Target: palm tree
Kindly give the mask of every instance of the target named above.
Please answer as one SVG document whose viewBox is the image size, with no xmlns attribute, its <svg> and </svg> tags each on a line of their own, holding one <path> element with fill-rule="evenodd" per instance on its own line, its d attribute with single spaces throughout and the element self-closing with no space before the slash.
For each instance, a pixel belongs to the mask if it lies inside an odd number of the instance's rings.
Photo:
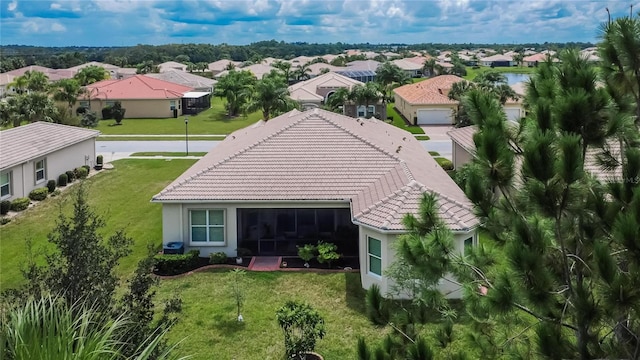
<svg viewBox="0 0 640 360">
<path fill-rule="evenodd" d="M 280 60 L 276 60 L 271 66 L 279 70 L 284 78 L 287 82 L 288 84 L 291 80 L 292 74 L 291 68 L 292 64 L 289 62 Z"/>
<path fill-rule="evenodd" d="M 46 92 L 49 86 L 49 79 L 47 75 L 41 72 L 37 71 L 27 71 L 24 75 L 27 80 L 27 88 L 29 91 Z"/>
<path fill-rule="evenodd" d="M 390 94 L 394 84 L 403 85 L 409 83 L 411 80 L 409 76 L 406 72 L 396 65 L 392 63 L 387 61 L 378 67 L 376 71 L 376 80 L 382 85 L 386 97 L 390 99 Z"/>
<path fill-rule="evenodd" d="M 363 85 L 356 85 L 352 88 L 350 93 L 347 99 L 355 103 L 356 107 L 364 105 L 365 107 L 365 117 L 370 117 L 375 115 L 374 113 L 370 113 L 369 108 L 369 104 L 376 104 L 381 101 L 384 101 L 385 96 L 380 90 L 378 86 L 375 82 L 369 82 Z"/>
<path fill-rule="evenodd" d="M 310 68 L 310 64 L 306 64 L 298 65 L 296 69 L 294 70 L 293 74 L 297 81 L 302 81 L 311 78 L 311 74 L 312 70 Z"/>
<path fill-rule="evenodd" d="M 80 86 L 84 86 L 100 81 L 104 80 L 109 78 L 109 73 L 103 68 L 99 66 L 94 65 L 90 65 L 82 69 L 77 73 L 76 73 L 74 77 L 78 82 Z"/>
<path fill-rule="evenodd" d="M 289 96 L 289 92 L 284 78 L 277 76 L 266 76 L 261 80 L 257 81 L 255 85 L 250 89 L 246 89 L 247 93 L 246 95 L 249 99 L 244 108 L 246 112 L 251 112 L 261 110 L 263 115 L 263 120 L 268 121 L 273 115 L 291 110 L 295 108 L 296 104 Z"/>
<path fill-rule="evenodd" d="M 337 112 L 337 110 L 342 110 L 339 112 L 343 112 L 342 106 L 348 101 L 350 92 L 349 88 L 343 87 L 338 89 L 332 94 L 328 98 L 326 102 L 327 107 L 332 111 Z"/>
<path fill-rule="evenodd" d="M 435 76 L 436 65 L 436 61 L 434 58 L 430 58 L 426 60 L 425 60 L 422 71 L 424 76 L 424 74 L 428 74 L 428 77 L 432 77 Z"/>
<path fill-rule="evenodd" d="M 21 94 L 25 92 L 27 88 L 28 84 L 28 80 L 26 76 L 22 75 L 17 77 L 9 84 L 8 83 L 8 87 L 13 87 L 16 91 L 16 93 Z"/>
<path fill-rule="evenodd" d="M 254 75 L 248 71 L 239 71 L 231 70 L 225 75 L 221 77 L 216 85 L 214 92 L 215 96 L 226 98 L 227 104 L 228 116 L 231 117 L 236 116 L 248 99 L 249 92 L 256 80 Z"/>
<path fill-rule="evenodd" d="M 448 94 L 448 99 L 453 100 L 460 101 L 463 95 L 465 95 L 467 92 L 475 87 L 475 84 L 472 83 L 468 81 L 464 80 L 465 81 L 460 81 L 453 84 Z"/>
<path fill-rule="evenodd" d="M 62 79 L 53 84 L 53 96 L 54 100 L 66 102 L 68 105 L 69 113 L 72 114 L 72 109 L 76 102 L 78 98 L 83 92 L 83 90 L 80 85 L 76 79 Z"/>
</svg>

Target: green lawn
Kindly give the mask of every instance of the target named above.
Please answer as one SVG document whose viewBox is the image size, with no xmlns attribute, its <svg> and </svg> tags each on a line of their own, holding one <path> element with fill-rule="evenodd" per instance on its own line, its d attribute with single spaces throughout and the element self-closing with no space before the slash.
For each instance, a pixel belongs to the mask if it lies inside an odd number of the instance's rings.
<svg viewBox="0 0 640 360">
<path fill-rule="evenodd" d="M 477 69 L 472 68 L 474 67 L 466 66 L 467 75 L 463 78 L 467 80 L 472 80 L 479 74 L 483 72 L 489 71 L 493 71 L 503 73 L 533 74 L 535 71 L 534 67 L 519 66 L 513 67 L 498 67 L 494 68 L 483 66 Z"/>
<path fill-rule="evenodd" d="M 122 261 L 119 270 L 120 275 L 128 275 L 132 273 L 137 263 L 146 253 L 147 243 L 161 244 L 162 224 L 161 205 L 149 202 L 151 198 L 193 164 L 196 160 L 149 160 L 121 160 L 114 162 L 115 170 L 105 170 L 87 180 L 89 201 L 95 211 L 104 216 L 106 223 L 103 234 L 109 236 L 119 229 L 123 229 L 135 242 L 133 253 Z M 25 259 L 26 240 L 31 239 L 35 250 L 48 248 L 47 235 L 54 228 L 61 204 L 66 213 L 70 211 L 72 189 L 78 185 L 74 185 L 62 192 L 60 196 L 48 199 L 15 218 L 10 223 L 0 227 L 0 289 L 12 288 L 20 284 L 22 280 L 20 269 Z"/>
<path fill-rule="evenodd" d="M 138 156 L 153 157 L 157 156 L 174 157 L 179 157 L 186 156 L 188 155 L 184 152 L 137 152 L 130 155 L 131 156 Z M 206 152 L 190 152 L 188 156 L 203 156 L 207 154 Z"/>
<path fill-rule="evenodd" d="M 228 134 L 238 129 L 243 128 L 260 120 L 262 116 L 261 112 L 255 112 L 248 115 L 230 119 L 226 116 L 226 112 L 224 108 L 224 101 L 220 98 L 215 97 L 212 101 L 211 108 L 194 116 L 189 116 L 188 130 L 189 135 L 208 134 Z M 121 126 L 113 126 L 115 120 L 101 120 L 97 129 L 104 134 L 112 135 L 133 134 L 152 134 L 156 135 L 173 134 L 185 134 L 185 129 L 184 116 L 176 118 L 160 119 L 124 119 Z"/>
<path fill-rule="evenodd" d="M 391 116 L 393 119 L 392 124 L 395 126 L 405 130 L 413 134 L 424 134 L 424 131 L 419 126 L 407 125 L 403 118 L 398 114 L 394 108 L 394 103 L 387 103 L 387 117 Z M 428 136 L 425 135 L 422 140 L 428 140 Z"/>
</svg>

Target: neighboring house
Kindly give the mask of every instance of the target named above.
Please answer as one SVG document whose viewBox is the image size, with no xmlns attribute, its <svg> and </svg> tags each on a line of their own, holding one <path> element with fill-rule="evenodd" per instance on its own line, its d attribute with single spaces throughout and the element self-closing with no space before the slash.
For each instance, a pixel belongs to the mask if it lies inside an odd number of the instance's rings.
<svg viewBox="0 0 640 360">
<path fill-rule="evenodd" d="M 412 78 L 421 77 L 422 75 L 422 70 L 424 62 L 420 63 L 415 61 L 411 61 L 407 59 L 397 59 L 392 61 L 393 65 L 394 64 L 404 71 Z"/>
<path fill-rule="evenodd" d="M 58 180 L 59 175 L 84 165 L 93 166 L 96 158 L 95 138 L 99 135 L 99 131 L 64 125 L 44 122 L 37 122 L 5 130 L 0 131 L 0 200 L 10 200 L 28 196 L 32 190 L 46 186 L 48 180 Z"/>
<path fill-rule="evenodd" d="M 174 61 L 167 61 L 169 62 L 164 62 L 158 65 L 159 72 L 161 73 L 169 71 L 176 70 L 186 72 L 188 67 L 186 64 L 179 63 Z"/>
<path fill-rule="evenodd" d="M 193 88 L 143 75 L 136 75 L 122 80 L 105 80 L 86 86 L 87 94 L 78 100 L 76 107 L 85 107 L 100 114 L 104 107 L 112 105 L 117 101 L 121 102 L 122 107 L 126 109 L 125 118 L 164 118 L 175 117 L 185 114 L 195 114 L 210 107 L 210 92 L 194 92 Z"/>
<path fill-rule="evenodd" d="M 517 65 L 512 56 L 500 54 L 495 54 L 497 55 L 488 56 L 480 59 L 480 64 L 484 66 L 495 67 L 509 67 Z"/>
<path fill-rule="evenodd" d="M 337 89 L 344 88 L 351 90 L 354 85 L 363 85 L 363 83 L 339 74 L 330 72 L 289 86 L 290 97 L 294 100 L 300 103 L 303 109 L 307 109 L 319 107 L 325 103 L 328 99 Z"/>
<path fill-rule="evenodd" d="M 448 94 L 453 84 L 465 80 L 455 75 L 441 75 L 415 83 L 402 86 L 393 90 L 396 108 L 411 124 L 418 125 L 449 125 L 454 123 L 453 113 L 457 108 L 458 102 L 448 98 Z"/>
<path fill-rule="evenodd" d="M 264 75 L 269 73 L 273 70 L 277 70 L 277 69 L 269 65 L 264 64 L 260 63 L 261 64 L 255 64 L 240 68 L 234 69 L 237 71 L 248 71 L 252 73 L 257 79 L 261 79 Z M 215 75 L 214 77 L 219 78 L 226 75 L 230 71 L 226 70 Z"/>
<path fill-rule="evenodd" d="M 382 101 L 378 101 L 377 103 L 373 104 L 366 104 L 356 103 L 351 101 L 343 104 L 343 114 L 350 117 L 355 118 L 369 118 L 373 117 L 379 120 L 385 120 L 387 116 L 386 107 L 386 103 Z"/>
<path fill-rule="evenodd" d="M 532 67 L 538 66 L 538 64 L 545 62 L 548 60 L 550 55 L 546 53 L 537 53 L 523 58 L 523 62 L 525 66 Z M 554 58 L 553 57 L 552 62 L 559 62 L 558 58 Z"/>
<path fill-rule="evenodd" d="M 452 139 L 452 159 L 455 169 L 458 169 L 465 164 L 471 161 L 475 155 L 476 148 L 473 138 L 478 129 L 476 125 L 451 130 L 446 134 Z M 586 154 L 584 167 L 586 171 L 602 182 L 607 182 L 613 180 L 619 181 L 624 178 L 620 167 L 609 171 L 603 170 L 598 161 L 598 154 L 599 150 L 596 148 L 588 148 Z M 615 140 L 608 144 L 609 152 L 620 160 L 620 149 L 619 145 Z M 522 162 L 521 157 L 516 157 L 515 161 L 517 166 L 521 166 Z"/>
<path fill-rule="evenodd" d="M 35 65 L 27 66 L 22 68 L 9 71 L 5 73 L 11 75 L 16 76 L 22 76 L 28 71 L 32 72 L 36 71 L 44 73 L 48 77 L 50 82 L 57 81 L 63 79 L 73 78 L 75 73 L 67 69 L 53 69 L 41 66 Z"/>
<path fill-rule="evenodd" d="M 120 79 L 125 79 L 134 76 L 138 74 L 138 69 L 136 68 L 119 68 L 117 71 L 116 76 L 113 78 Z"/>
<path fill-rule="evenodd" d="M 426 192 L 436 195 L 440 219 L 454 232 L 454 247 L 462 253 L 465 246 L 477 243 L 478 220 L 474 215 L 472 205 L 463 192 L 410 133 L 378 120 L 352 118 L 318 109 L 303 112 L 293 111 L 237 131 L 228 136 L 210 152 L 154 197 L 151 202 L 162 203 L 163 243 L 184 242 L 185 250 L 198 249 L 202 257 L 218 251 L 234 257 L 238 248 L 247 248 L 256 256 L 297 256 L 297 247 L 322 240 L 336 244 L 341 255 L 359 257 L 361 280 L 364 289 L 377 283 L 384 294 L 391 290 L 392 283 L 384 273 L 395 259 L 394 245 L 398 236 L 406 232 L 401 220 L 408 213 L 418 213 L 421 196 Z M 459 286 L 443 280 L 441 288 L 449 297 L 461 297 Z"/>
<path fill-rule="evenodd" d="M 292 65 L 292 67 L 301 66 L 306 64 L 310 62 L 314 59 L 314 57 L 300 56 L 293 58 L 290 60 L 289 61 Z"/>
<path fill-rule="evenodd" d="M 364 83 L 376 80 L 376 70 L 381 63 L 373 60 L 360 60 L 347 63 L 347 69 L 335 71 L 340 74 L 359 81 Z"/>
<path fill-rule="evenodd" d="M 329 54 L 325 54 L 327 55 L 319 56 L 328 62 L 330 63 L 331 62 L 337 58 L 341 56 L 342 55 Z"/>
<path fill-rule="evenodd" d="M 15 80 L 16 76 L 10 74 L 4 73 L 0 73 L 0 98 L 7 96 L 7 95 L 11 95 L 16 93 L 16 89 L 12 86 L 8 86 Z"/>
<path fill-rule="evenodd" d="M 94 61 L 72 67 L 66 70 L 72 71 L 74 75 L 82 69 L 90 66 L 94 66 L 101 67 L 109 73 L 109 78 L 118 78 L 118 73 L 121 68 L 117 66 L 105 63 L 104 63 Z"/>
<path fill-rule="evenodd" d="M 191 73 L 178 70 L 169 70 L 161 73 L 149 73 L 144 75 L 146 76 L 182 85 L 189 87 L 198 92 L 213 92 L 214 86 L 218 81 Z"/>
<path fill-rule="evenodd" d="M 214 76 L 226 70 L 227 70 L 231 63 L 234 67 L 239 67 L 241 64 L 241 62 L 234 61 L 226 59 L 222 59 L 208 64 L 208 68 Z"/>
<path fill-rule="evenodd" d="M 396 108 L 411 124 L 418 125 L 452 125 L 455 121 L 454 114 L 458 107 L 458 101 L 449 99 L 448 95 L 454 83 L 464 81 L 463 78 L 453 75 L 442 75 L 415 83 L 402 86 L 393 90 Z M 522 101 L 510 99 L 504 104 L 503 109 L 508 119 L 513 121 L 517 121 L 525 115 Z"/>
<path fill-rule="evenodd" d="M 321 75 L 324 71 L 334 72 L 344 70 L 347 68 L 345 67 L 339 67 L 324 63 L 315 63 L 308 66 L 311 71 L 310 75 L 313 77 Z M 295 67 L 293 67 L 291 71 L 295 71 Z"/>
</svg>

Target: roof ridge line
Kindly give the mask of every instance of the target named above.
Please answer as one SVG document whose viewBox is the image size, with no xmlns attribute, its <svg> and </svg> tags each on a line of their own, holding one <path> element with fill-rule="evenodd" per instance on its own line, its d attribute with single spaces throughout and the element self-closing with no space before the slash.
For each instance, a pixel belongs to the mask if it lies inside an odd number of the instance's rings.
<svg viewBox="0 0 640 360">
<path fill-rule="evenodd" d="M 242 149 L 203 169 L 186 178 L 170 187 L 165 188 L 163 191 L 158 194 L 159 195 L 174 189 L 178 186 L 183 184 L 190 180 L 191 180 L 205 172 L 209 171 L 222 164 L 234 158 L 269 139 L 276 135 L 281 133 L 285 130 L 297 124 L 309 116 L 303 116 L 297 120 L 266 137 Z"/>
<path fill-rule="evenodd" d="M 383 198 L 372 204 L 363 210 L 358 214 L 354 217 L 358 217 L 369 213 L 380 204 L 386 203 L 385 202 L 389 199 L 396 197 L 396 195 L 404 191 L 403 189 L 408 185 L 404 185 Z"/>
<path fill-rule="evenodd" d="M 398 190 L 402 192 L 395 198 L 402 203 L 404 203 L 404 201 L 403 200 L 407 198 L 407 194 L 410 193 L 404 188 L 409 187 L 411 187 L 411 185 L 407 186 L 404 186 Z M 386 217 L 385 216 L 385 221 L 382 225 L 383 230 L 384 229 L 388 228 L 391 223 L 391 218 L 392 220 L 393 216 L 394 215 L 390 214 Z M 396 208 L 393 213 L 393 214 L 397 214 L 398 213 L 397 208 L 400 208 L 399 207 L 396 203 Z"/>
<path fill-rule="evenodd" d="M 473 212 L 473 209 L 448 196 L 441 193 L 442 192 L 437 192 L 433 189 L 419 182 L 415 181 L 415 184 L 427 190 L 432 194 L 436 195 L 437 198 L 441 198 L 447 201 L 463 208 L 469 210 Z M 467 223 L 463 221 L 457 216 L 448 209 L 444 211 L 449 214 L 453 220 L 455 220 L 458 224 L 462 225 L 466 228 L 469 227 Z"/>
</svg>

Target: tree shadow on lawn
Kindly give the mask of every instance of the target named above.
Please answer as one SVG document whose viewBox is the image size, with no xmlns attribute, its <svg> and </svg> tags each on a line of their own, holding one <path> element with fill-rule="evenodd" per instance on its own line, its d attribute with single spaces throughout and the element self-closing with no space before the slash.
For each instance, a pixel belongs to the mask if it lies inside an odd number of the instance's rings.
<svg viewBox="0 0 640 360">
<path fill-rule="evenodd" d="M 246 327 L 244 322 L 240 322 L 233 316 L 235 313 L 235 308 L 229 307 L 228 311 L 221 313 L 216 314 L 212 316 L 213 323 L 213 327 L 218 331 L 223 334 L 232 334 L 242 330 Z"/>
<path fill-rule="evenodd" d="M 360 273 L 345 273 L 345 287 L 346 303 L 349 308 L 365 316 L 366 316 L 365 294 L 366 294 L 365 290 L 362 287 L 360 276 Z"/>
</svg>

